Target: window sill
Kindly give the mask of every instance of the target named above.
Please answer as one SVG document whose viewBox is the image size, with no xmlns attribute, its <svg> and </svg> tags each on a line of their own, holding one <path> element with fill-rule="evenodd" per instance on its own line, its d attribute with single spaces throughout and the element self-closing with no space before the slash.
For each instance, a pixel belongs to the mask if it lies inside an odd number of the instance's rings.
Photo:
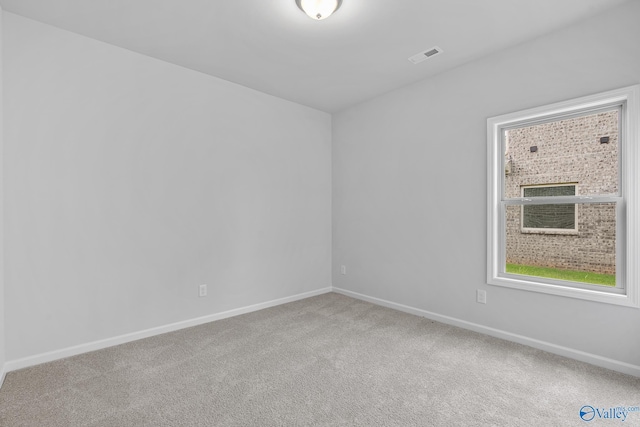
<svg viewBox="0 0 640 427">
<path fill-rule="evenodd" d="M 576 230 L 550 229 L 539 229 L 525 228 L 521 228 L 520 232 L 523 234 L 530 234 L 553 235 L 559 235 L 578 236 L 580 231 Z"/>
<path fill-rule="evenodd" d="M 566 285 L 562 285 L 562 281 L 558 280 L 557 283 L 541 283 L 539 277 L 534 280 L 528 280 L 528 276 L 519 277 L 516 275 L 506 275 L 495 277 L 488 281 L 489 285 L 505 287 L 509 288 L 573 298 L 628 307 L 640 308 L 639 301 L 625 294 L 608 291 L 602 291 L 578 288 Z"/>
</svg>

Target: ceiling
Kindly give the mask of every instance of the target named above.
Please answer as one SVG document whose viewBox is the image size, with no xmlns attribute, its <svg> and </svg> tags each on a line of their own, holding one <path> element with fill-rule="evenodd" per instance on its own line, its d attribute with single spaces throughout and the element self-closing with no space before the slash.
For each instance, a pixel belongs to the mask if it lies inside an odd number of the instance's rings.
<svg viewBox="0 0 640 427">
<path fill-rule="evenodd" d="M 523 42 L 612 8 L 627 0 L 344 0 L 341 8 L 326 20 L 314 21 L 300 11 L 293 0 L 0 0 L 2 9 L 121 47 L 208 74 L 311 107 L 332 113 L 394 89 L 437 74 L 491 53 Z M 408 61 L 408 57 L 437 45 L 445 52 L 417 65 Z"/>
</svg>

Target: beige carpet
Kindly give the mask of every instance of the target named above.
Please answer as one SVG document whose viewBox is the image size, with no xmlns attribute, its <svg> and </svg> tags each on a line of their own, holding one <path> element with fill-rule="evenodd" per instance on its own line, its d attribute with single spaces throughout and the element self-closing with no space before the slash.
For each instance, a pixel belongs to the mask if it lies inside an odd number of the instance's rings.
<svg viewBox="0 0 640 427">
<path fill-rule="evenodd" d="M 331 293 L 265 310 L 9 373 L 0 394 L 0 425 L 7 426 L 445 426 L 640 426 L 640 412 L 628 412 L 626 420 L 601 418 L 603 408 L 640 406 L 640 379 L 596 367 L 515 344 Z M 583 409 L 584 417 L 595 416 L 589 423 L 580 419 L 580 410 L 585 404 L 595 409 Z"/>
</svg>

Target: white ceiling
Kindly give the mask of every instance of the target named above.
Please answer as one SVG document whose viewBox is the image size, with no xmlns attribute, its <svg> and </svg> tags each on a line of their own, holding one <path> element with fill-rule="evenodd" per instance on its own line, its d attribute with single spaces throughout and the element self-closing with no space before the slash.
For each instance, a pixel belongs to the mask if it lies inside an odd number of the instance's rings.
<svg viewBox="0 0 640 427">
<path fill-rule="evenodd" d="M 118 46 L 196 70 L 286 99 L 329 112 L 334 112 L 396 88 L 442 72 L 477 58 L 539 36 L 631 0 L 345 0 L 337 13 L 324 21 L 314 21 L 300 11 L 293 0 L 0 0 L 0 5 L 5 10 Z M 437 45 L 445 52 L 416 66 L 406 59 L 410 56 Z"/>
</svg>

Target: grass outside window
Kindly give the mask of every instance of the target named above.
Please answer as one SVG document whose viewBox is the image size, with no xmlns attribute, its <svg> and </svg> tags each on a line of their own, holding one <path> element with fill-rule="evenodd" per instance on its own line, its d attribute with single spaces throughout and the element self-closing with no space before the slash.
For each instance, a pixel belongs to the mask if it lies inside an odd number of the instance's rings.
<svg viewBox="0 0 640 427">
<path fill-rule="evenodd" d="M 506 264 L 505 272 L 507 273 L 530 276 L 555 279 L 592 284 L 615 287 L 616 283 L 616 278 L 614 274 L 604 274 L 582 271 L 568 270 L 533 266 L 514 264 Z"/>
</svg>

